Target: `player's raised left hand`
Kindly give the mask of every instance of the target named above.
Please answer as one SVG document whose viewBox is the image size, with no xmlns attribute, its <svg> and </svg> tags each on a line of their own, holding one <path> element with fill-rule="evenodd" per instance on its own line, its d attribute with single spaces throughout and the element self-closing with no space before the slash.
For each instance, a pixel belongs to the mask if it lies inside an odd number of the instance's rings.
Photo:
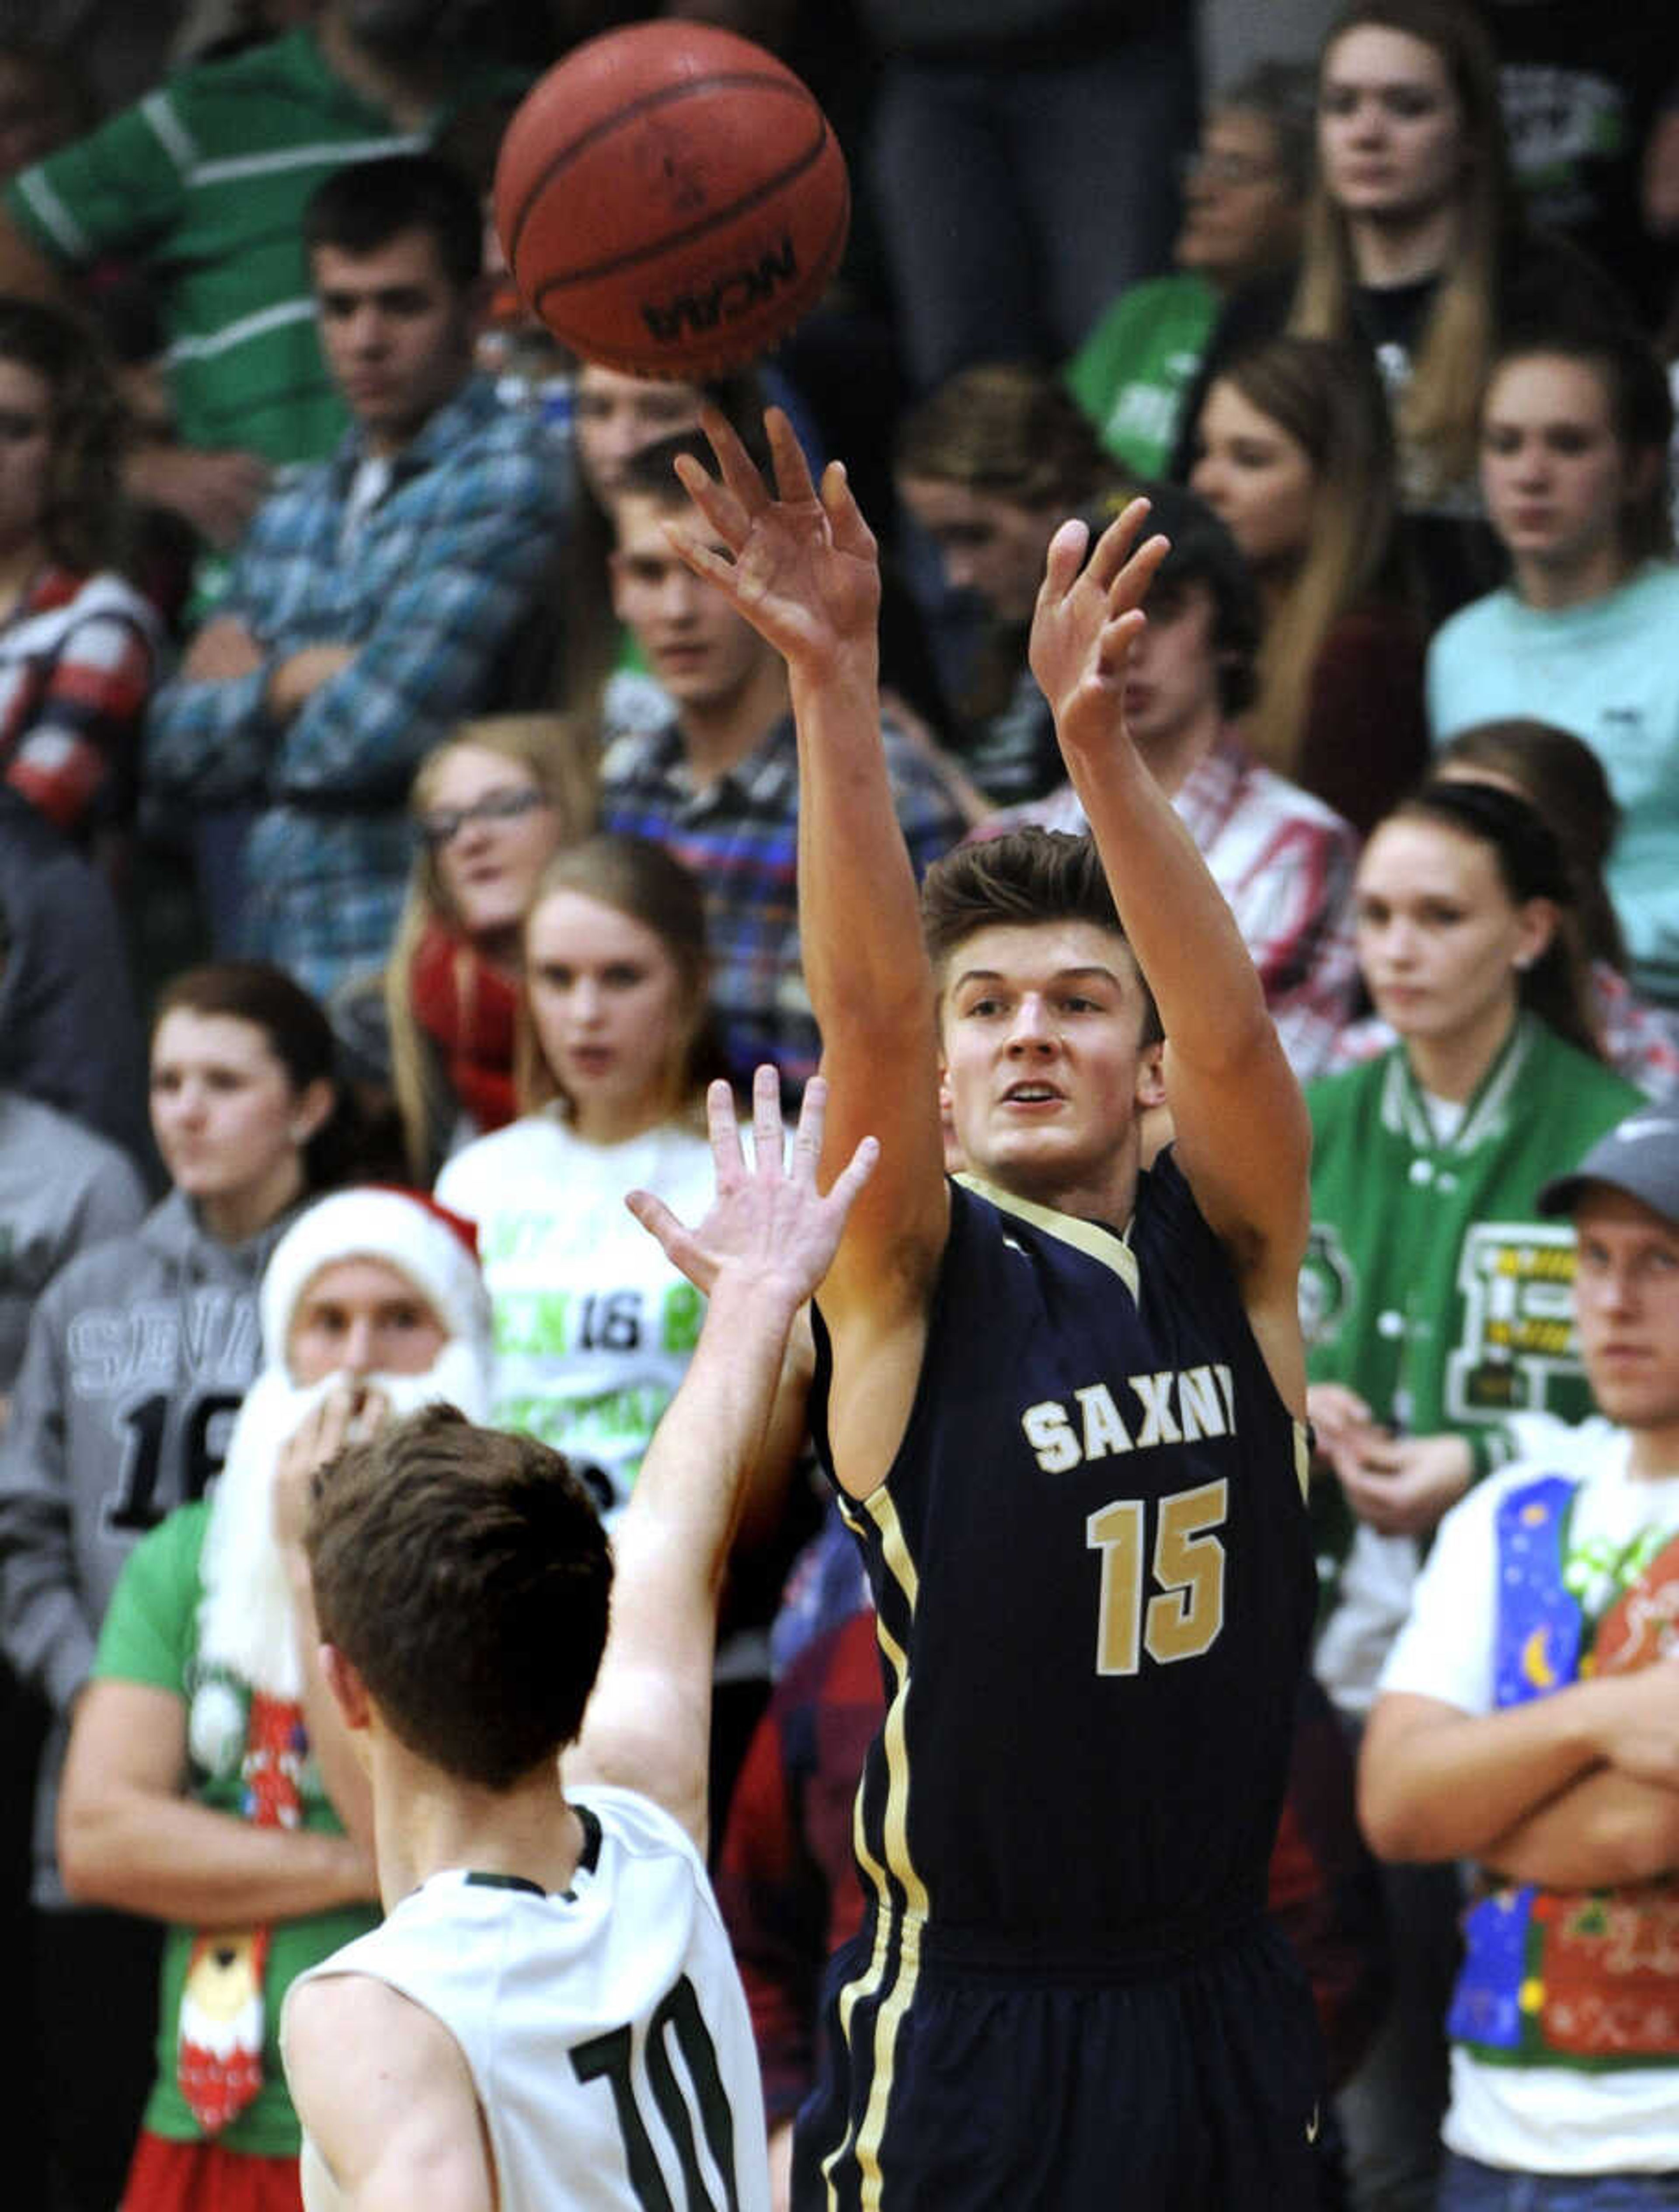
<svg viewBox="0 0 1679 2212">
<path fill-rule="evenodd" d="M 714 1082 L 707 1093 L 707 1115 L 716 1181 L 716 1198 L 701 1223 L 688 1230 L 661 1200 L 644 1189 L 629 1193 L 626 1204 L 686 1277 L 710 1296 L 724 1277 L 785 1300 L 791 1311 L 815 1292 L 832 1261 L 852 1203 L 871 1175 L 879 1152 L 876 1139 L 865 1137 L 825 1196 L 816 1188 L 827 1097 L 826 1082 L 817 1076 L 807 1085 L 788 1161 L 780 1112 L 779 1077 L 773 1066 L 761 1066 L 755 1072 L 753 1098 L 753 1158 L 747 1160 L 728 1083 Z"/>
<path fill-rule="evenodd" d="M 1052 539 L 1046 556 L 1045 579 L 1038 594 L 1029 644 L 1031 668 L 1050 706 L 1064 752 L 1101 750 L 1122 727 L 1124 672 L 1133 642 L 1145 623 L 1142 601 L 1170 544 L 1163 536 L 1141 537 L 1150 511 L 1146 499 L 1130 501 L 1086 556 L 1088 527 L 1076 520 L 1062 524 Z"/>
</svg>

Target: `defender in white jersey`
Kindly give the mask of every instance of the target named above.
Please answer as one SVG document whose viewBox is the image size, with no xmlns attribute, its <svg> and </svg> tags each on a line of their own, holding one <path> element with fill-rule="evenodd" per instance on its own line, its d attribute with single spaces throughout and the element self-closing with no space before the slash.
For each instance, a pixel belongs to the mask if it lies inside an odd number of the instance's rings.
<svg viewBox="0 0 1679 2212">
<path fill-rule="evenodd" d="M 815 1193 L 825 1086 L 812 1083 L 785 1172 L 776 1077 L 761 1068 L 754 1091 L 755 1162 L 744 1164 L 725 1085 L 709 1100 L 718 1200 L 691 1234 L 646 1193 L 630 1206 L 710 1301 L 698 1348 L 615 1534 L 617 1566 L 610 1638 L 605 1636 L 611 1561 L 586 1496 L 558 1456 L 530 1438 L 482 1431 L 433 1408 L 333 1461 L 316 1476 L 306 1540 L 327 1683 L 371 1778 L 384 1924 L 293 1984 L 282 2027 L 288 2075 L 304 2130 L 303 2185 L 308 2212 L 365 2212 L 421 2203 L 439 2212 L 639 2212 L 670 2205 L 755 2212 L 769 2204 L 763 2118 L 750 2022 L 701 1858 L 716 1597 L 740 1493 L 763 1437 L 793 1316 L 821 1280 L 876 1149 L 866 1140 L 825 1199 Z"/>
</svg>

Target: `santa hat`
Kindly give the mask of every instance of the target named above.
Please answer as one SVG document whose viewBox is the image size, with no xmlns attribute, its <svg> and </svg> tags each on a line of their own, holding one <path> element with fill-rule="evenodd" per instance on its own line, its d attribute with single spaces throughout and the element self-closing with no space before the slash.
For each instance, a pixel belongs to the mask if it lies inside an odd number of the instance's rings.
<svg viewBox="0 0 1679 2212">
<path fill-rule="evenodd" d="M 365 1258 L 396 1267 L 424 1295 L 451 1335 L 488 1359 L 491 1339 L 491 1309 L 478 1263 L 475 1225 L 421 1193 L 384 1185 L 363 1185 L 330 1194 L 308 1208 L 277 1243 L 262 1279 L 260 1309 L 264 1357 L 268 1366 L 284 1368 L 294 1311 L 306 1289 L 323 1269 L 342 1261 Z"/>
</svg>

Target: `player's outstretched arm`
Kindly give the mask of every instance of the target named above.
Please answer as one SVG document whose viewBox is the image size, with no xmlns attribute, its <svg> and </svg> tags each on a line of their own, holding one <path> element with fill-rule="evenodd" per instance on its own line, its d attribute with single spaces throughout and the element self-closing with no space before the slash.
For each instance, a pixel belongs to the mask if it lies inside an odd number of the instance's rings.
<svg viewBox="0 0 1679 2212">
<path fill-rule="evenodd" d="M 1275 1305 L 1277 1326 L 1262 1331 L 1265 1350 L 1286 1396 L 1301 1411 L 1305 1388 L 1296 1328 L 1290 1350 L 1286 1321 L 1308 1222 L 1309 1126 L 1299 1088 L 1282 1054 L 1255 969 L 1228 908 L 1185 826 L 1130 739 L 1123 711 L 1125 672 L 1133 642 L 1145 624 L 1144 597 L 1168 545 L 1163 537 L 1143 538 L 1149 504 L 1134 500 L 1090 550 L 1084 525 L 1064 523 L 1051 542 L 1029 646 L 1033 671 L 1052 708 L 1064 759 L 1090 823 L 1125 933 L 1158 1002 L 1167 1037 L 1165 1070 L 1180 1162 L 1210 1223 L 1231 1247 L 1249 1305 Z"/>
<path fill-rule="evenodd" d="M 764 1441 L 790 1329 L 830 1266 L 851 1208 L 872 1172 L 878 1146 L 865 1137 L 825 1197 L 817 1188 L 827 1086 L 819 1076 L 808 1086 L 787 1164 L 775 1070 L 761 1066 L 754 1085 L 754 1158 L 745 1160 L 727 1084 L 713 1084 L 707 1102 L 716 1180 L 716 1200 L 703 1222 L 688 1230 L 652 1194 L 632 1193 L 629 1207 L 708 1300 L 706 1316 L 686 1377 L 655 1435 L 615 1536 L 616 1570 L 609 1638 L 579 1740 L 564 1762 L 568 1784 L 591 1778 L 633 1786 L 664 1804 L 705 1850 L 711 1692 L 718 1597 L 743 1492 Z"/>
<path fill-rule="evenodd" d="M 878 1339 L 906 1324 L 918 1357 L 925 1303 L 949 1225 L 937 1101 L 938 1045 L 933 981 L 922 943 L 917 890 L 894 808 L 880 733 L 877 633 L 879 579 L 875 544 L 838 463 L 815 485 L 787 418 L 773 410 L 765 417 L 775 466 L 773 492 L 728 425 L 712 413 L 702 418 L 718 464 L 716 479 L 691 461 L 677 464 L 706 535 L 673 526 L 676 547 L 783 655 L 788 667 L 800 757 L 799 915 L 803 970 L 824 1047 L 830 1165 L 846 1158 L 865 1131 L 881 1139 L 882 1168 L 858 1204 L 820 1302 L 834 1338 L 840 1379 L 854 1366 L 847 1340 L 859 1330 Z M 885 1468 L 855 1483 L 838 1432 L 841 1480 L 865 1490 Z M 835 1431 L 846 1425 L 836 1395 Z"/>
<path fill-rule="evenodd" d="M 331 1975 L 292 1990 L 283 2015 L 282 2049 L 288 2088 L 305 2134 L 302 2177 L 312 2212 L 494 2212 L 497 2194 L 472 2079 L 458 2046 L 436 2018 L 384 1984 L 364 1975 Z"/>
</svg>

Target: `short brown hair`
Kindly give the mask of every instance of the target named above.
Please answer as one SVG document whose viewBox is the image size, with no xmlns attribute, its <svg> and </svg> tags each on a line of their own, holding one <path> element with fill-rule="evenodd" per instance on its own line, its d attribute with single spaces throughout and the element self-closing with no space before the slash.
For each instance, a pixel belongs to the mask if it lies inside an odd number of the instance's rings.
<svg viewBox="0 0 1679 2212">
<path fill-rule="evenodd" d="M 451 1407 L 430 1406 L 391 1425 L 370 1442 L 342 1453 L 314 1476 L 306 1542 L 321 1633 L 354 1664 L 395 1734 L 412 1751 L 458 1780 L 504 1791 L 577 1736 L 607 1635 L 613 1567 L 609 1544 L 588 1493 L 561 1455 L 527 1435 L 479 1429 Z"/>
<path fill-rule="evenodd" d="M 1164 1033 L 1153 992 L 1127 939 L 1092 838 L 1030 827 L 959 848 L 930 866 L 921 886 L 923 936 L 940 988 L 952 957 L 961 945 L 981 929 L 998 926 L 1034 926 L 1065 921 L 1085 921 L 1110 933 L 1124 945 L 1142 990 L 1145 1007 L 1141 1041 L 1145 1046 L 1160 1041 Z"/>
</svg>

